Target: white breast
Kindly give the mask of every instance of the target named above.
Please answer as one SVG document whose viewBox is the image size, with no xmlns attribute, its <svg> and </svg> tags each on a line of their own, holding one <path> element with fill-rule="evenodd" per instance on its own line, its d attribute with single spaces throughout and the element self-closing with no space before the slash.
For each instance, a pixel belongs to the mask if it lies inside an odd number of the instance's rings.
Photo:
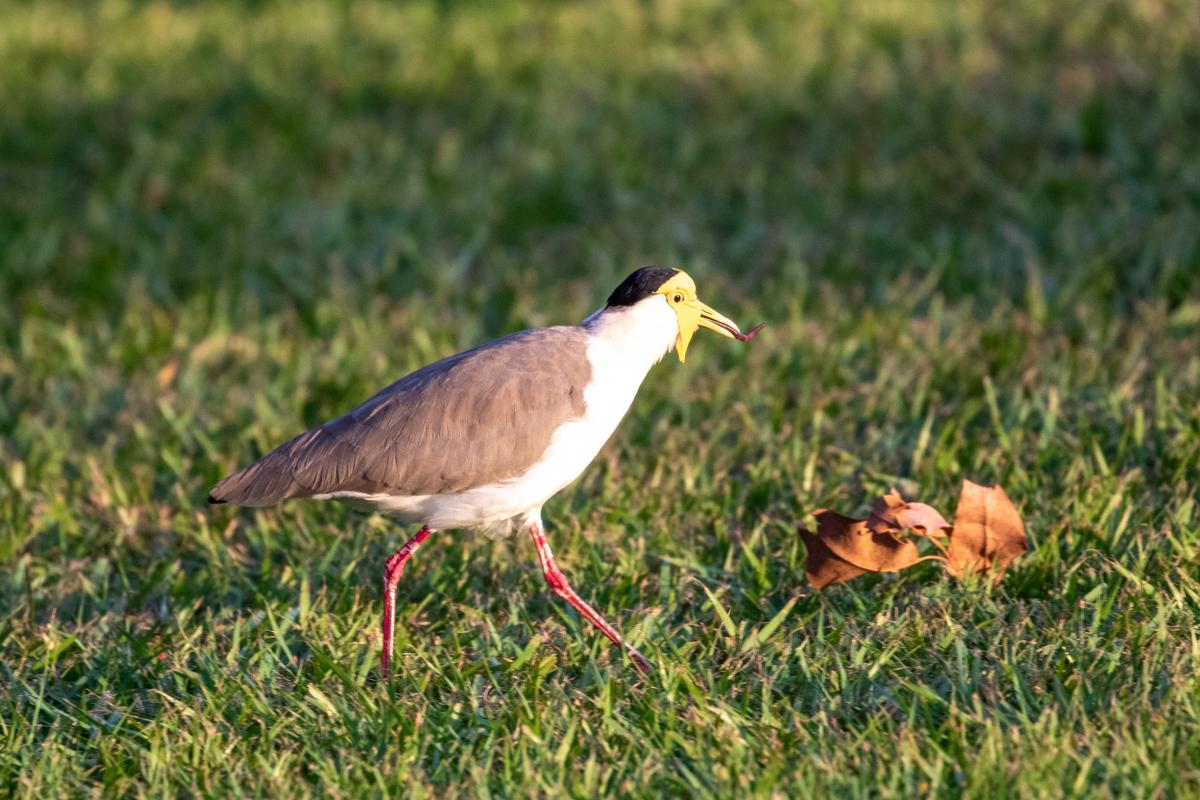
<svg viewBox="0 0 1200 800">
<path fill-rule="evenodd" d="M 677 319 L 663 297 L 655 296 L 628 308 L 602 310 L 583 323 L 590 336 L 586 355 L 591 365 L 591 379 L 584 392 L 585 414 L 558 427 L 543 457 L 524 474 L 503 482 L 451 494 L 400 497 L 381 495 L 341 495 L 339 499 L 347 500 L 438 529 L 486 527 L 506 533 L 510 522 L 538 512 L 546 500 L 576 479 L 608 440 L 630 406 L 650 367 L 673 345 L 678 332 Z"/>
</svg>

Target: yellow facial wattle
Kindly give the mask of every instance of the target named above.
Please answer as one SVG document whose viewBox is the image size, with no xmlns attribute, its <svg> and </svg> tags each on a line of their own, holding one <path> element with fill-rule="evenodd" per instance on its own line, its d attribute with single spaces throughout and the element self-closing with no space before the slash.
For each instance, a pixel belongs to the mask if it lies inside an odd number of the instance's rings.
<svg viewBox="0 0 1200 800">
<path fill-rule="evenodd" d="M 683 271 L 678 271 L 675 275 L 660 286 L 656 293 L 664 296 L 677 316 L 679 332 L 675 344 L 677 354 L 681 362 L 685 362 L 687 349 L 694 334 L 699 327 L 705 327 L 729 338 L 739 338 L 740 330 L 736 323 L 700 301 L 697 296 L 695 283 L 693 279 Z"/>
</svg>

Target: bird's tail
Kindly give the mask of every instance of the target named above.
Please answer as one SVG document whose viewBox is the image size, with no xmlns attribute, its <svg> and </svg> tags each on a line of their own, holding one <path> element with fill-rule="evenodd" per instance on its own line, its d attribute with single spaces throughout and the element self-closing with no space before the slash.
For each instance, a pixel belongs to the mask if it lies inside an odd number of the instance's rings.
<svg viewBox="0 0 1200 800">
<path fill-rule="evenodd" d="M 272 505 L 282 500 L 297 496 L 302 493 L 299 486 L 294 481 L 286 457 L 276 450 L 248 467 L 225 478 L 212 487 L 208 499 L 209 504 L 230 504 L 255 507 Z"/>
</svg>

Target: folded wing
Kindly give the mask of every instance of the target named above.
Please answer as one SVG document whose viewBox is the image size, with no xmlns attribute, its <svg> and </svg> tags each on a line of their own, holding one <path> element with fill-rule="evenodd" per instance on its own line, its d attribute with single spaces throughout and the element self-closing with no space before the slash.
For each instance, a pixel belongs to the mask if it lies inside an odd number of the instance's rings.
<svg viewBox="0 0 1200 800">
<path fill-rule="evenodd" d="M 401 379 L 350 412 L 292 439 L 250 466 L 222 480 L 211 490 L 210 502 L 254 506 L 270 505 L 285 499 L 348 492 L 405 496 L 450 493 L 492 484 L 524 473 L 542 456 L 558 426 L 584 413 L 584 391 L 591 374 L 586 352 L 587 336 L 580 328 L 560 327 L 523 331 L 425 367 Z"/>
</svg>

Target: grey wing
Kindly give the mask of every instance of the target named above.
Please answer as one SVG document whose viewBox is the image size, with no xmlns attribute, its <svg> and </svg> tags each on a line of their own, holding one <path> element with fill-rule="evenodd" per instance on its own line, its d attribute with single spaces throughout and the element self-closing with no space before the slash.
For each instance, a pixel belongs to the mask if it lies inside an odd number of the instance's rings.
<svg viewBox="0 0 1200 800">
<path fill-rule="evenodd" d="M 430 365 L 404 377 L 347 414 L 311 430 L 282 445 L 252 465 L 222 480 L 212 490 L 209 502 L 256 506 L 270 505 L 284 499 L 347 492 L 400 495 L 444 494 L 487 485 L 522 474 L 543 455 L 556 428 L 585 412 L 583 392 L 591 376 L 586 335 L 581 328 L 562 327 L 524 331 Z"/>
</svg>

